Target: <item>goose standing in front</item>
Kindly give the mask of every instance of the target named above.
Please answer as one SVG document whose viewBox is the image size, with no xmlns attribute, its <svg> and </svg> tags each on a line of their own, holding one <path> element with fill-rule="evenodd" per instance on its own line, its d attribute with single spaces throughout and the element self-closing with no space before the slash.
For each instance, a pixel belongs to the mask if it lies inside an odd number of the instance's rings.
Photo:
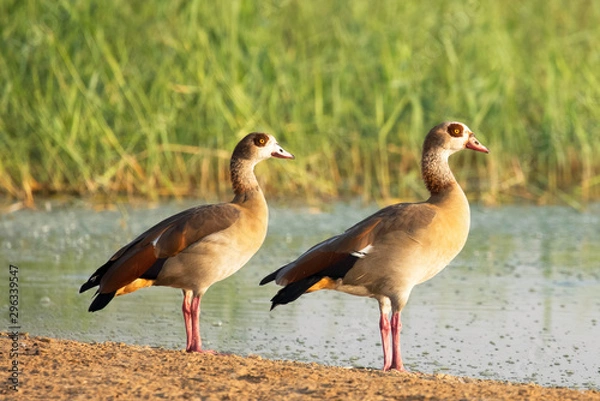
<svg viewBox="0 0 600 401">
<path fill-rule="evenodd" d="M 427 201 L 419 203 L 402 203 L 389 206 L 379 211 L 340 234 L 315 245 L 292 262 L 284 266 L 262 279 L 261 285 L 274 281 L 283 287 L 272 299 L 272 307 L 294 301 L 303 294 L 323 289 L 331 289 L 355 295 L 375 298 L 379 302 L 380 318 L 379 323 L 384 355 L 384 371 L 391 369 L 404 370 L 400 349 L 401 313 L 414 286 L 431 278 L 441 271 L 462 249 L 467 239 L 470 223 L 470 213 L 467 198 L 450 170 L 448 156 L 465 148 L 486 153 L 490 151 L 475 138 L 473 133 L 465 124 L 457 122 L 445 122 L 431 129 L 424 142 L 421 166 L 423 180 L 431 195 Z"/>
<path fill-rule="evenodd" d="M 257 163 L 270 157 L 293 159 L 293 155 L 284 150 L 271 135 L 260 133 L 251 133 L 241 140 L 235 148 L 230 161 L 230 173 L 234 196 L 230 203 L 225 203 L 199 206 L 181 212 L 155 225 L 116 252 L 105 264 L 98 268 L 80 289 L 80 293 L 94 287 L 99 287 L 89 308 L 91 312 L 102 309 L 116 296 L 126 294 L 148 286 L 168 286 L 181 289 L 183 293 L 182 308 L 187 338 L 186 351 L 191 352 L 213 352 L 202 350 L 199 319 L 201 298 L 211 285 L 230 276 L 242 267 L 258 250 L 266 237 L 268 221 L 268 207 L 262 191 L 255 177 L 254 168 Z"/>
</svg>

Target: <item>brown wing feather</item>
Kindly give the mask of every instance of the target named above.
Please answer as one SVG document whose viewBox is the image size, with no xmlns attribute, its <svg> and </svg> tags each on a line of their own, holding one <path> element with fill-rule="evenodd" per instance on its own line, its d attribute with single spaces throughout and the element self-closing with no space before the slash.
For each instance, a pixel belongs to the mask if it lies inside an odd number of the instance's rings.
<svg viewBox="0 0 600 401">
<path fill-rule="evenodd" d="M 349 254 L 362 249 L 372 243 L 376 227 L 381 223 L 382 219 L 376 216 L 372 216 L 347 230 L 342 234 L 335 236 L 316 245 L 311 248 L 294 261 L 282 267 L 280 272 L 283 274 L 277 276 L 277 283 L 281 285 L 286 285 L 313 275 L 339 262 Z"/>
<path fill-rule="evenodd" d="M 197 241 L 211 234 L 222 230 L 230 226 L 238 219 L 240 212 L 237 206 L 230 204 L 220 204 L 216 205 L 211 205 L 195 209 L 192 214 L 184 219 L 179 219 L 166 230 L 165 230 L 156 243 L 155 247 L 155 251 L 157 258 L 161 258 L 173 256 Z"/>
<path fill-rule="evenodd" d="M 127 285 L 141 276 L 159 259 L 173 257 L 194 243 L 201 240 L 209 235 L 227 228 L 236 222 L 239 216 L 240 212 L 236 205 L 228 204 L 218 204 L 202 206 L 186 210 L 159 223 L 142 234 L 129 244 L 122 248 L 111 257 L 111 265 L 104 273 L 100 282 L 100 293 L 109 293 Z"/>
<path fill-rule="evenodd" d="M 387 207 L 358 223 L 341 234 L 324 241 L 312 247 L 297 259 L 279 269 L 276 282 L 281 285 L 286 285 L 298 281 L 316 274 L 341 261 L 350 254 L 361 250 L 374 243 L 377 236 L 393 231 L 403 231 L 411 235 L 420 229 L 428 226 L 435 215 L 435 210 L 425 203 L 419 204 L 398 204 Z"/>
<path fill-rule="evenodd" d="M 154 250 L 151 244 L 140 247 L 136 247 L 119 258 L 111 267 L 102 278 L 100 288 L 100 293 L 110 293 L 130 283 L 141 276 L 150 266 L 155 263 L 157 259 L 154 254 Z"/>
</svg>

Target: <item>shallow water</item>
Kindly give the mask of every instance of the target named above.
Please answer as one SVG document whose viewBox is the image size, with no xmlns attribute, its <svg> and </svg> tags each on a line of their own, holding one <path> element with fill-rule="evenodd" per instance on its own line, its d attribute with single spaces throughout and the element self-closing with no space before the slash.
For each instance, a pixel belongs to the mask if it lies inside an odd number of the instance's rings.
<svg viewBox="0 0 600 401">
<path fill-rule="evenodd" d="M 472 230 L 464 251 L 437 277 L 415 288 L 403 313 L 402 353 L 409 370 L 582 388 L 600 388 L 600 205 L 593 205 L 583 214 L 564 207 L 511 206 L 496 208 L 472 207 Z M 185 333 L 180 310 L 181 292 L 167 288 L 145 289 L 114 300 L 106 309 L 92 314 L 87 312 L 92 293 L 77 294 L 80 285 L 121 246 L 155 222 L 193 204 L 171 202 L 158 207 L 95 212 L 83 206 L 48 211 L 23 211 L 0 216 L 0 292 L 8 292 L 8 263 L 19 266 L 19 323 L 22 332 L 85 341 L 115 341 L 183 349 Z M 375 300 L 326 291 L 306 295 L 269 313 L 269 300 L 279 287 L 272 284 L 260 288 L 257 283 L 265 275 L 296 256 L 313 244 L 340 231 L 377 209 L 337 203 L 320 212 L 272 206 L 268 238 L 259 253 L 237 274 L 211 287 L 203 299 L 201 329 L 205 347 L 238 354 L 257 354 L 267 358 L 312 361 L 330 365 L 382 367 L 382 355 L 378 327 L 378 308 Z M 4 328 L 9 327 L 7 296 L 0 299 Z"/>
</svg>

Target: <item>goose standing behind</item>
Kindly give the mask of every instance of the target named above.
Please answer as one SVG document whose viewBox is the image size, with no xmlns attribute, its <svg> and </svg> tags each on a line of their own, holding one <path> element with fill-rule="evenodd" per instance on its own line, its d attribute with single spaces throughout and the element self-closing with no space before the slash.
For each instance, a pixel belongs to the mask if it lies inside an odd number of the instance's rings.
<svg viewBox="0 0 600 401">
<path fill-rule="evenodd" d="M 102 309 L 116 296 L 126 294 L 148 286 L 169 286 L 183 290 L 183 302 L 182 306 L 187 338 L 186 351 L 211 352 L 202 350 L 199 321 L 201 298 L 211 285 L 230 276 L 238 270 L 258 251 L 266 236 L 268 220 L 268 206 L 254 174 L 254 166 L 259 162 L 271 157 L 294 159 L 293 155 L 284 150 L 271 135 L 260 133 L 251 133 L 241 140 L 235 148 L 230 163 L 230 174 L 235 198 L 229 203 L 198 206 L 181 212 L 157 224 L 120 249 L 81 286 L 80 293 L 94 287 L 99 287 L 89 308 L 91 312 Z"/>
<path fill-rule="evenodd" d="M 466 125 L 458 122 L 445 122 L 431 129 L 424 141 L 422 160 L 422 176 L 431 196 L 427 201 L 419 203 L 402 203 L 389 206 L 379 211 L 340 234 L 315 245 L 296 259 L 267 276 L 261 281 L 261 285 L 274 281 L 283 287 L 272 299 L 272 307 L 294 301 L 303 294 L 323 289 L 331 289 L 355 295 L 375 298 L 379 302 L 380 316 L 379 324 L 384 354 L 384 371 L 391 369 L 404 370 L 400 349 L 401 313 L 414 286 L 431 278 L 441 271 L 462 249 L 467 239 L 470 223 L 470 213 L 467 198 L 450 170 L 447 158 L 452 154 L 466 148 L 481 152 L 488 153 L 488 149 L 477 141 L 473 133 Z"/>
</svg>

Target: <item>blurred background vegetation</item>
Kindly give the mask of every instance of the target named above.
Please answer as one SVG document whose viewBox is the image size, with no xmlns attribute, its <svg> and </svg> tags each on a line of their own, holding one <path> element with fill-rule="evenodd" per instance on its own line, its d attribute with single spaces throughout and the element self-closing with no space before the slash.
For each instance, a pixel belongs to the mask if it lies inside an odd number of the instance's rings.
<svg viewBox="0 0 600 401">
<path fill-rule="evenodd" d="M 489 155 L 461 151 L 450 163 L 469 196 L 489 204 L 524 200 L 540 203 L 582 204 L 600 197 L 600 142 L 597 138 L 600 113 L 600 3 L 596 1 L 532 0 L 527 2 L 486 0 L 374 1 L 276 1 L 124 0 L 120 1 L 60 0 L 53 1 L 5 0 L 0 5 L 0 192 L 5 198 L 32 203 L 36 198 L 63 194 L 107 198 L 123 196 L 150 198 L 190 196 L 204 199 L 229 198 L 228 161 L 235 143 L 249 131 L 264 131 L 274 134 L 285 148 L 297 156 L 295 162 L 272 160 L 256 168 L 268 198 L 295 199 L 310 202 L 359 196 L 366 200 L 421 199 L 428 195 L 420 180 L 419 161 L 422 141 L 429 128 L 448 119 L 464 121 L 491 150 Z"/>
</svg>

